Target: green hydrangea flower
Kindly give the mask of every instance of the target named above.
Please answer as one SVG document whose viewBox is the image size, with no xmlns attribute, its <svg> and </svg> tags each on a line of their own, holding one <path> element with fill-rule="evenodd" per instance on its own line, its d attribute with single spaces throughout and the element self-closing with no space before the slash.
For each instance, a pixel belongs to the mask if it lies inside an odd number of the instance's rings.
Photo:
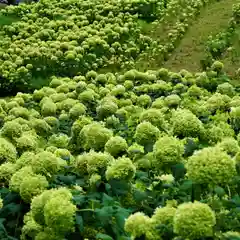
<svg viewBox="0 0 240 240">
<path fill-rule="evenodd" d="M 106 153 L 91 151 L 85 155 L 87 163 L 87 170 L 89 174 L 96 173 L 100 173 L 103 171 L 105 171 L 108 165 L 113 159 L 113 158 L 110 154 Z"/>
<path fill-rule="evenodd" d="M 106 142 L 105 147 L 105 151 L 111 154 L 112 156 L 117 157 L 122 154 L 126 152 L 128 147 L 128 145 L 125 139 L 119 136 L 116 136 L 112 137 Z"/>
<path fill-rule="evenodd" d="M 160 227 L 164 225 L 169 231 L 173 231 L 173 220 L 176 212 L 176 208 L 171 206 L 167 206 L 169 205 L 166 206 L 161 208 L 157 208 L 151 218 L 151 224 L 152 234 L 155 238 L 157 240 L 159 239 L 160 240 L 162 239 L 163 233 Z"/>
<path fill-rule="evenodd" d="M 38 233 L 34 239 L 37 240 L 47 240 L 45 239 L 52 240 L 65 240 L 65 238 L 63 236 L 59 235 L 57 235 L 54 231 L 53 233 L 52 229 L 44 229 L 44 231 Z"/>
<path fill-rule="evenodd" d="M 181 99 L 177 94 L 173 94 L 168 96 L 164 99 L 164 101 L 167 107 L 176 107 L 180 104 L 181 100 Z"/>
<path fill-rule="evenodd" d="M 135 138 L 137 143 L 143 146 L 145 146 L 150 143 L 154 143 L 158 138 L 160 134 L 160 132 L 158 128 L 153 125 L 149 122 L 142 122 L 137 126 L 136 131 L 134 137 Z"/>
<path fill-rule="evenodd" d="M 190 111 L 186 109 L 179 109 L 175 111 L 174 111 L 171 119 L 172 125 L 173 134 L 180 137 L 200 137 L 204 130 L 202 122 Z"/>
<path fill-rule="evenodd" d="M 0 164 L 6 162 L 15 162 L 17 157 L 17 153 L 16 149 L 12 143 L 3 138 L 0 138 Z"/>
<path fill-rule="evenodd" d="M 235 94 L 235 90 L 233 86 L 234 85 L 229 84 L 231 83 L 226 82 L 226 83 L 219 84 L 217 88 L 217 92 L 221 93 L 219 94 L 228 95 L 230 97 L 234 96 Z"/>
<path fill-rule="evenodd" d="M 180 236 L 186 239 L 199 239 L 205 237 L 212 237 L 213 235 L 213 228 L 216 224 L 216 220 L 215 215 L 211 208 L 206 204 L 198 202 L 190 203 L 192 202 L 188 203 L 184 203 L 178 206 L 173 220 L 173 224 L 174 232 Z"/>
<path fill-rule="evenodd" d="M 9 185 L 9 189 L 12 191 L 16 192 L 20 192 L 20 188 L 22 181 L 23 183 L 24 178 L 28 177 L 35 176 L 35 173 L 33 171 L 31 166 L 27 166 L 22 168 L 21 169 L 14 173 L 10 180 Z"/>
<path fill-rule="evenodd" d="M 22 133 L 22 128 L 21 124 L 14 120 L 12 121 L 5 122 L 1 130 L 1 135 L 10 139 L 12 139 L 20 137 Z"/>
<path fill-rule="evenodd" d="M 63 160 L 59 158 L 52 153 L 47 151 L 44 151 L 37 153 L 33 159 L 32 160 L 32 167 L 34 172 L 38 174 L 41 174 L 48 177 L 53 175 L 57 173 L 63 167 L 66 165 L 66 162 Z"/>
<path fill-rule="evenodd" d="M 135 176 L 136 168 L 135 166 L 129 158 L 123 157 L 122 158 L 118 158 L 118 159 L 111 162 L 109 166 L 108 166 L 105 174 L 107 180 L 113 179 L 124 180 L 130 180 Z"/>
<path fill-rule="evenodd" d="M 147 108 L 151 106 L 152 102 L 151 97 L 149 95 L 145 94 L 141 95 L 140 95 L 137 100 L 137 103 L 139 106 Z"/>
<path fill-rule="evenodd" d="M 9 182 L 12 176 L 17 170 L 17 168 L 16 164 L 9 162 L 7 162 L 0 165 L 0 181 L 4 183 L 4 182 L 7 183 Z"/>
<path fill-rule="evenodd" d="M 0 198 L 0 209 L 4 208 L 3 207 L 3 200 L 4 199 Z"/>
<path fill-rule="evenodd" d="M 34 150 L 36 149 L 38 145 L 37 136 L 35 132 L 25 132 L 23 135 L 16 140 L 16 144 L 17 150 L 21 152 Z"/>
<path fill-rule="evenodd" d="M 104 100 L 96 109 L 97 114 L 100 119 L 105 119 L 105 118 L 110 116 L 114 114 L 118 110 L 118 106 L 113 100 L 112 102 L 110 98 L 109 100 Z"/>
<path fill-rule="evenodd" d="M 50 228 L 56 233 L 60 235 L 70 232 L 74 231 L 75 222 L 76 206 L 67 199 L 62 198 L 61 196 L 57 197 L 52 196 L 46 203 L 44 207 L 44 214 L 45 224 Z"/>
<path fill-rule="evenodd" d="M 183 142 L 176 138 L 171 136 L 166 136 L 159 138 L 159 139 L 155 144 L 153 148 L 153 156 L 152 163 L 153 167 L 159 170 L 163 167 L 168 167 L 177 163 L 182 162 L 182 156 L 184 152 L 184 147 Z"/>
<path fill-rule="evenodd" d="M 56 115 L 57 107 L 55 103 L 53 101 L 49 100 L 48 101 L 44 101 L 44 102 L 41 107 L 41 114 L 46 117 L 47 116 L 54 116 Z"/>
<path fill-rule="evenodd" d="M 24 178 L 23 179 L 20 185 L 20 195 L 22 199 L 26 202 L 30 203 L 33 197 L 41 193 L 48 187 L 48 183 L 47 179 L 43 176 L 39 175 L 36 175 L 32 176 L 27 176 Z"/>
<path fill-rule="evenodd" d="M 43 231 L 43 227 L 37 223 L 36 222 L 33 218 L 32 216 L 32 212 L 30 210 L 24 217 L 24 226 L 22 227 L 21 236 L 21 240 L 27 240 L 30 236 L 30 238 L 34 239 L 39 232 Z"/>
<path fill-rule="evenodd" d="M 26 119 L 28 120 L 30 115 L 29 110 L 27 108 L 21 107 L 15 107 L 11 109 L 8 114 L 11 115 L 15 116 L 15 118 L 22 117 L 20 118 Z"/>
<path fill-rule="evenodd" d="M 165 127 L 165 122 L 163 113 L 158 109 L 151 108 L 142 112 L 140 116 L 140 122 L 144 122 L 145 121 L 149 122 L 153 125 L 157 127 L 161 130 L 163 130 Z"/>
<path fill-rule="evenodd" d="M 81 103 L 78 103 L 74 105 L 69 111 L 70 118 L 75 119 L 76 119 L 80 116 L 85 114 L 86 113 L 86 109 L 85 105 Z"/>
<path fill-rule="evenodd" d="M 41 119 L 32 119 L 31 121 L 31 125 L 34 130 L 35 130 L 38 135 L 45 135 L 51 133 L 51 127 L 45 120 Z"/>
<path fill-rule="evenodd" d="M 63 134 L 53 134 L 49 139 L 48 144 L 54 146 L 58 148 L 67 148 L 69 143 L 69 139 L 70 140 L 68 136 L 69 135 Z"/>
<path fill-rule="evenodd" d="M 59 199 L 64 199 L 69 202 L 72 200 L 72 195 L 69 189 L 65 188 L 61 188 L 57 189 L 45 190 L 44 192 L 37 196 L 33 197 L 32 201 L 31 206 L 32 215 L 34 219 L 37 223 L 41 225 L 45 225 L 44 210 L 46 204 L 50 199 L 55 198 Z M 61 200 L 60 201 L 61 204 Z"/>
<path fill-rule="evenodd" d="M 187 161 L 187 174 L 188 178 L 198 183 L 205 184 L 217 185 L 221 185 L 230 181 L 236 174 L 236 170 L 235 163 L 227 153 L 222 150 L 218 147 L 208 147 L 194 153 Z"/>
<path fill-rule="evenodd" d="M 228 137 L 230 138 L 225 138 L 220 142 L 217 144 L 218 147 L 224 151 L 226 151 L 229 155 L 233 157 L 234 156 L 239 152 L 240 148 L 238 144 L 238 141 L 233 138 L 232 138 Z"/>
<path fill-rule="evenodd" d="M 28 166 L 30 165 L 30 167 L 32 163 L 32 159 L 35 157 L 35 153 L 33 152 L 27 151 L 23 153 L 16 161 L 16 167 L 19 169 L 23 167 Z"/>
<path fill-rule="evenodd" d="M 126 232 L 130 233 L 132 237 L 132 239 L 134 239 L 138 237 L 145 236 L 145 234 L 149 231 L 151 222 L 150 218 L 143 213 L 142 212 L 138 212 L 136 213 L 131 215 L 126 219 L 124 228 Z"/>
<path fill-rule="evenodd" d="M 93 123 L 86 125 L 83 127 L 79 135 L 79 137 L 83 144 L 85 150 L 93 149 L 97 151 L 104 149 L 104 147 L 107 141 L 111 138 L 113 134 L 111 130 L 104 127 L 101 124 L 97 122 L 93 122 Z"/>
</svg>

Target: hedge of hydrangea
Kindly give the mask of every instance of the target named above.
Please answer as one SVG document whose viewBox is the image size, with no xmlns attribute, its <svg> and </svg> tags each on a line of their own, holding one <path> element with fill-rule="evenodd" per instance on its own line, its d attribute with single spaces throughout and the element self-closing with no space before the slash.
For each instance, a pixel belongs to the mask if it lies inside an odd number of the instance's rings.
<svg viewBox="0 0 240 240">
<path fill-rule="evenodd" d="M 184 82 L 184 76 L 179 75 L 177 79 L 185 84 L 185 90 L 176 94 L 176 78 L 161 79 L 162 70 L 142 73 L 135 70 L 113 75 L 93 72 L 71 78 L 52 78 L 51 84 L 31 93 L 19 93 L 14 97 L 0 102 L 2 117 L 0 135 L 1 154 L 0 177 L 3 188 L 1 216 L 10 217 L 6 211 L 10 204 L 20 204 L 23 224 L 18 225 L 20 239 L 43 239 L 47 236 L 51 239 L 71 239 L 75 236 L 93 239 L 100 239 L 107 235 L 116 240 L 118 235 L 134 239 L 144 235 L 148 239 L 162 239 L 178 237 L 193 239 L 203 237 L 226 236 L 225 230 L 238 231 L 233 227 L 227 228 L 229 223 L 217 221 L 223 210 L 234 213 L 235 207 L 226 203 L 237 199 L 239 166 L 239 136 L 236 126 L 237 116 L 233 107 L 226 112 L 226 102 L 213 99 L 227 99 L 227 104 L 235 107 L 236 95 L 230 96 L 209 91 L 195 84 L 199 74 L 193 75 L 191 84 Z M 168 85 L 168 92 L 153 92 L 154 85 L 158 88 Z M 151 79 L 149 83 L 141 83 L 137 80 L 141 74 L 142 80 Z M 11 226 L 4 225 L 10 237 L 12 233 Z M 86 101 L 87 92 L 91 92 L 92 101 Z M 189 92 L 196 88 L 199 93 L 197 97 Z M 164 76 L 173 76 L 171 72 L 164 70 Z M 216 199 L 221 208 L 214 205 L 212 198 Z M 8 200 L 9 194 L 18 198 Z M 207 77 L 211 80 L 213 75 L 207 73 Z M 138 91 L 143 84 L 145 91 Z M 90 75 L 96 78 L 88 81 Z"/>
</svg>

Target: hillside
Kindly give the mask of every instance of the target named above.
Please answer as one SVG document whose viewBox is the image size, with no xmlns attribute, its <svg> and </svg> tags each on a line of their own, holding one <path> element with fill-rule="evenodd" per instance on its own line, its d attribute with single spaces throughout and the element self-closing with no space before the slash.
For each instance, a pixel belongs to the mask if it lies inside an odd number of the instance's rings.
<svg viewBox="0 0 240 240">
<path fill-rule="evenodd" d="M 190 71 L 201 71 L 201 67 L 200 62 L 203 59 L 207 41 L 209 36 L 218 34 L 220 32 L 226 29 L 228 26 L 229 21 L 232 15 L 232 9 L 233 5 L 238 1 L 235 0 L 229 1 L 217 1 L 209 5 L 209 7 L 204 8 L 196 20 L 192 25 L 170 58 L 164 66 L 168 68 L 170 67 L 175 71 L 179 71 L 182 69 L 187 69 Z"/>
<path fill-rule="evenodd" d="M 0 226 L 0 240 L 222 240 L 240 240 L 240 234 L 240 83 L 240 2 L 236 0 L 120 0 L 42 0 L 38 2 L 5 7 L 0 12 Z"/>
</svg>

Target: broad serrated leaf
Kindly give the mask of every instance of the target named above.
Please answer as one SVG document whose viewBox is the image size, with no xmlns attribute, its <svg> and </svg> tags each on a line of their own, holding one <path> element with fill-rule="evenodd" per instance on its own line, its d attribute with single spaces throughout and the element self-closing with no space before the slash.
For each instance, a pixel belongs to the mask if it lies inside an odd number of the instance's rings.
<svg viewBox="0 0 240 240">
<path fill-rule="evenodd" d="M 7 188 L 2 187 L 1 189 L 0 187 L 0 194 L 3 199 L 9 192 L 10 194 L 10 190 Z"/>
<path fill-rule="evenodd" d="M 106 192 L 109 193 L 111 192 L 111 185 L 107 183 L 105 185 Z"/>
<path fill-rule="evenodd" d="M 148 153 L 153 151 L 153 149 L 154 143 L 152 142 L 148 142 L 145 146 L 144 144 L 144 149 L 145 153 Z"/>
</svg>

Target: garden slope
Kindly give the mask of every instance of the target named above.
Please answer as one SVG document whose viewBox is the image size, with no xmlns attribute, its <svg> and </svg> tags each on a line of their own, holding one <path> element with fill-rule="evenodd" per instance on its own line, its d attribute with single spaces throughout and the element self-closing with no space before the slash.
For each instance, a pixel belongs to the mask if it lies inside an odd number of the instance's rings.
<svg viewBox="0 0 240 240">
<path fill-rule="evenodd" d="M 203 57 L 204 53 L 205 43 L 210 35 L 215 34 L 226 28 L 230 19 L 232 12 L 232 5 L 238 2 L 237 0 L 228 0 L 226 1 L 221 1 L 214 3 L 203 9 L 200 15 L 197 19 L 195 23 L 191 26 L 185 36 L 182 40 L 179 46 L 172 55 L 169 60 L 165 63 L 165 67 L 170 68 L 175 71 L 186 69 L 192 71 L 200 71 L 200 61 Z"/>
</svg>

